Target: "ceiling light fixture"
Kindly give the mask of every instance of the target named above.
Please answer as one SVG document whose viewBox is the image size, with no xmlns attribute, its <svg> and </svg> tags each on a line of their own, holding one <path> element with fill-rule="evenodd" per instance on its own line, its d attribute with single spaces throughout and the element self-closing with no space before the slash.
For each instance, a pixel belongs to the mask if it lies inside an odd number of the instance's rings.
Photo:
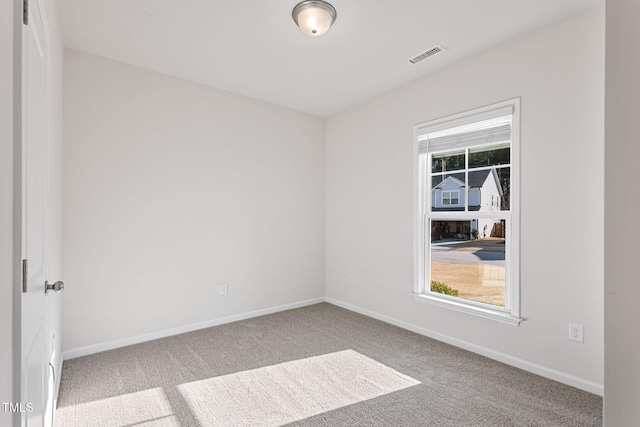
<svg viewBox="0 0 640 427">
<path fill-rule="evenodd" d="M 310 36 L 320 36 L 326 33 L 337 17 L 337 13 L 334 7 L 330 4 L 321 0 L 305 0 L 295 6 L 292 13 L 293 19 L 302 31 L 304 33 Z"/>
</svg>

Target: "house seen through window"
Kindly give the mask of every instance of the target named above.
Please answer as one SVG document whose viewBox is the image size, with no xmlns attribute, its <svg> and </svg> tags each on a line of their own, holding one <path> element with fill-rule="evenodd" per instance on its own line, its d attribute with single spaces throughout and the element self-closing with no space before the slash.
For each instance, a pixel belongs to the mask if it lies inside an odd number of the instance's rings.
<svg viewBox="0 0 640 427">
<path fill-rule="evenodd" d="M 519 100 L 514 100 L 416 126 L 417 149 L 416 216 L 416 276 L 415 295 L 427 301 L 515 324 L 519 324 L 519 264 L 518 244 L 519 228 L 517 211 L 519 196 L 518 172 L 519 164 Z"/>
</svg>

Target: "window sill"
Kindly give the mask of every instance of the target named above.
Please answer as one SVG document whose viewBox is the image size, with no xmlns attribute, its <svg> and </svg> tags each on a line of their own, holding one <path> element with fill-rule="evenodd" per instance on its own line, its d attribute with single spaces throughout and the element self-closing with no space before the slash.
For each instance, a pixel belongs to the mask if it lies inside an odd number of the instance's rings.
<svg viewBox="0 0 640 427">
<path fill-rule="evenodd" d="M 459 301 L 452 300 L 424 294 L 418 294 L 414 293 L 413 295 L 415 300 L 422 303 L 427 303 L 476 316 L 505 323 L 517 327 L 524 319 L 512 316 L 511 314 L 501 311 L 469 304 Z"/>
</svg>

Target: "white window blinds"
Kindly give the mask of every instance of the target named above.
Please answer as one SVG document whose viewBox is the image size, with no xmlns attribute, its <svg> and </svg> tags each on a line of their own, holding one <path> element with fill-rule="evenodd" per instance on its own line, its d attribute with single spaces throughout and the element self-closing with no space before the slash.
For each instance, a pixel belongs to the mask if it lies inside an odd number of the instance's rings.
<svg viewBox="0 0 640 427">
<path fill-rule="evenodd" d="M 449 120 L 445 123 L 434 123 L 422 128 L 417 129 L 416 134 L 419 145 L 419 153 L 424 153 L 467 148 L 473 146 L 511 141 L 511 126 L 513 110 L 510 106 L 471 116 L 467 116 L 460 120 Z"/>
</svg>

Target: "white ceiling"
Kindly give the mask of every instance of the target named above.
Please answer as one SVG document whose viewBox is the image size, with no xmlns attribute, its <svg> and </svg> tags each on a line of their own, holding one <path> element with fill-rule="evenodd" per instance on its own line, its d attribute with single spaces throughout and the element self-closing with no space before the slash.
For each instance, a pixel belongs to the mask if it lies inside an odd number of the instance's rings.
<svg viewBox="0 0 640 427">
<path fill-rule="evenodd" d="M 314 38 L 304 35 L 292 21 L 291 12 L 297 0 L 60 0 L 65 46 L 323 117 L 328 117 L 370 98 L 526 32 L 600 3 L 605 0 L 330 0 L 338 14 L 336 22 L 326 35 Z M 414 65 L 407 60 L 437 44 L 444 46 L 448 50 Z"/>
</svg>

